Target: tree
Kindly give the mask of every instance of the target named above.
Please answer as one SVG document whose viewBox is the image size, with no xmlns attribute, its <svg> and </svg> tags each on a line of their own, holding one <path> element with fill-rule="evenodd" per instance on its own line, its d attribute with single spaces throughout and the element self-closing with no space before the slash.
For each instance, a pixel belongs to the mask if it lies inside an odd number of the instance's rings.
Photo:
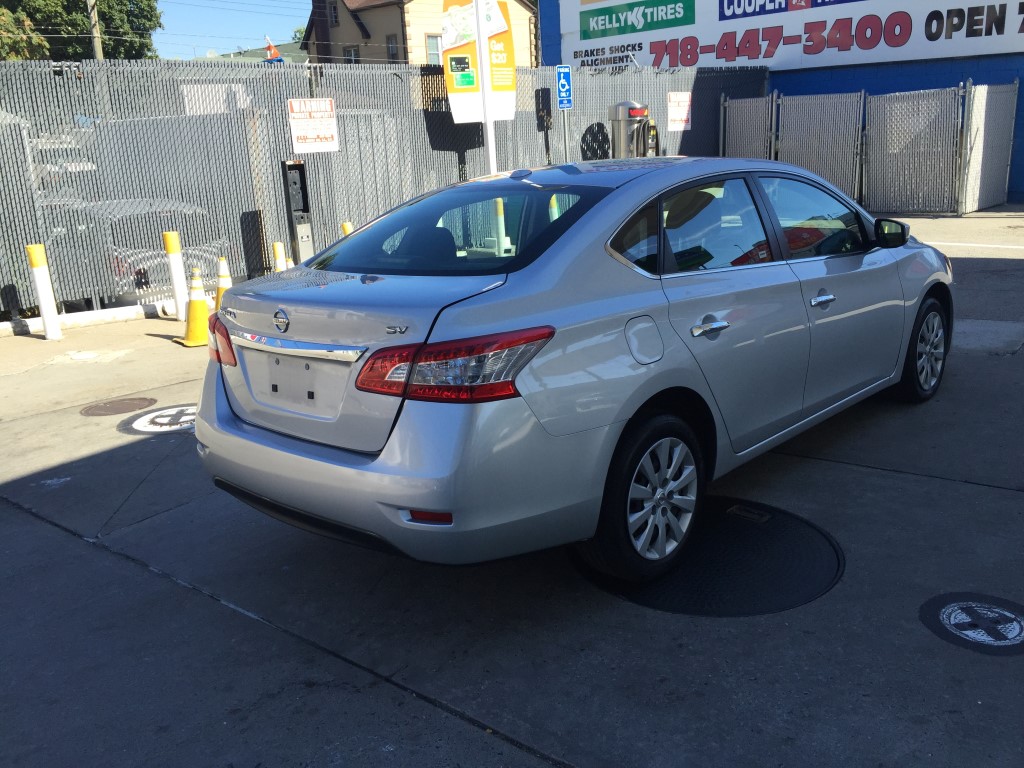
<svg viewBox="0 0 1024 768">
<path fill-rule="evenodd" d="M 0 6 L 0 60 L 14 60 L 47 58 L 49 47 L 46 39 L 36 31 L 30 19 L 21 11 L 13 12 L 7 8 Z"/>
<path fill-rule="evenodd" d="M 295 28 L 292 35 L 291 42 L 301 42 L 304 38 L 306 29 L 305 25 Z"/>
<path fill-rule="evenodd" d="M 50 58 L 57 60 L 77 60 L 93 58 L 93 52 L 87 5 L 87 0 L 0 0 L 0 6 L 15 14 L 22 13 L 48 41 Z M 154 58 L 156 54 L 151 35 L 153 31 L 162 27 L 156 0 L 97 0 L 104 57 L 114 59 L 131 59 Z M 46 53 L 41 53 L 32 58 L 47 58 Z"/>
</svg>

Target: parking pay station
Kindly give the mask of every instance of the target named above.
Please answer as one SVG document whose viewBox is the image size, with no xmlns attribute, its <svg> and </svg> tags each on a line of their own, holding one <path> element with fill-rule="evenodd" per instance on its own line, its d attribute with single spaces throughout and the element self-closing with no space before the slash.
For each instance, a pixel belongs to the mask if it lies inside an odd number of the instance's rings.
<svg viewBox="0 0 1024 768">
<path fill-rule="evenodd" d="M 315 255 L 312 237 L 309 198 L 305 167 L 302 160 L 284 160 L 282 164 L 282 170 L 289 229 L 292 258 L 298 264 Z"/>
<path fill-rule="evenodd" d="M 612 158 L 617 159 L 651 156 L 657 156 L 660 151 L 658 132 L 654 123 L 650 118 L 649 106 L 631 101 L 624 101 L 609 107 L 609 120 L 611 128 L 611 148 Z"/>
</svg>

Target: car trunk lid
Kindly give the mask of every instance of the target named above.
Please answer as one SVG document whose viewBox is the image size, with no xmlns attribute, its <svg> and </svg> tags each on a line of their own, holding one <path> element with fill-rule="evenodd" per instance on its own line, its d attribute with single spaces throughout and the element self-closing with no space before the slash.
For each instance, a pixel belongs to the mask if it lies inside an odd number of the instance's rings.
<svg viewBox="0 0 1024 768">
<path fill-rule="evenodd" d="M 441 308 L 502 284 L 504 276 L 462 276 L 358 275 L 301 268 L 243 283 L 226 295 L 220 316 L 230 334 L 239 365 L 221 367 L 231 409 L 244 421 L 283 434 L 355 451 L 376 452 L 383 448 L 398 412 L 402 398 L 360 391 L 354 385 L 362 364 L 373 352 L 386 347 L 424 342 Z"/>
</svg>

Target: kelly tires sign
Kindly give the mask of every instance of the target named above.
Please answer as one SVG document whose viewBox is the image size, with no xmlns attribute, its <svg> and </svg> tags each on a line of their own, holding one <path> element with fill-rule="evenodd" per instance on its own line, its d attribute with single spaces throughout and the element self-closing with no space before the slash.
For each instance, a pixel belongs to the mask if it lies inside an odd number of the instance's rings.
<svg viewBox="0 0 1024 768">
<path fill-rule="evenodd" d="M 920 60 L 1022 52 L 1024 48 L 1024 1 L 959 6 L 926 0 L 700 0 L 648 0 L 627 4 L 606 0 L 560 0 L 563 63 L 581 67 L 626 67 L 635 63 L 658 68 L 736 66 L 764 66 L 778 70 Z"/>
</svg>

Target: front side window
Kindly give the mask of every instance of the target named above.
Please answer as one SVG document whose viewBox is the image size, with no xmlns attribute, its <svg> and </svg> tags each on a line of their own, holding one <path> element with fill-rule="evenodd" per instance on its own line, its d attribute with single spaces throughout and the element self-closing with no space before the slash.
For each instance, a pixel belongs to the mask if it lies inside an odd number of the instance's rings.
<svg viewBox="0 0 1024 768">
<path fill-rule="evenodd" d="M 664 200 L 663 209 L 666 249 L 665 274 L 696 270 L 748 265 L 771 261 L 772 257 L 763 225 L 746 184 L 742 179 L 727 179 L 704 184 L 667 195 Z"/>
<path fill-rule="evenodd" d="M 339 12 L 337 3 L 331 3 L 329 7 L 330 23 L 331 26 L 339 26 Z"/>
<path fill-rule="evenodd" d="M 347 46 L 342 49 L 343 57 L 343 63 L 350 64 L 355 64 L 359 63 L 359 50 L 358 46 Z"/>
<path fill-rule="evenodd" d="M 546 250 L 608 191 L 600 188 L 563 186 L 549 187 L 512 183 L 482 183 L 449 188 L 414 200 L 392 211 L 335 244 L 306 264 L 309 268 L 340 272 L 431 275 L 452 274 L 495 274 L 514 271 L 531 262 Z"/>
<path fill-rule="evenodd" d="M 387 55 L 389 63 L 397 63 L 399 59 L 398 54 L 398 40 L 397 35 L 387 35 L 386 42 Z"/>
<path fill-rule="evenodd" d="M 760 182 L 781 224 L 792 259 L 862 252 L 865 248 L 865 239 L 859 216 L 849 207 L 819 188 L 791 178 L 775 177 L 761 177 Z"/>
</svg>

